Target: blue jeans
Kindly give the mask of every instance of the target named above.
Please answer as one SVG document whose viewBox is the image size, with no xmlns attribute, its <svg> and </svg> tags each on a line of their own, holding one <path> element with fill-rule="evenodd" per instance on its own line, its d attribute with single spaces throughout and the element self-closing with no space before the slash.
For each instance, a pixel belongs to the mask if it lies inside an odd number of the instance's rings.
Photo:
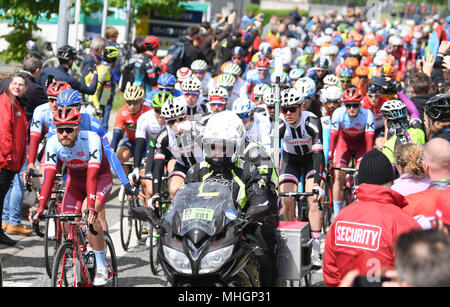
<svg viewBox="0 0 450 307">
<path fill-rule="evenodd" d="M 21 212 L 22 204 L 24 199 L 25 189 L 23 180 L 22 176 L 22 172 L 26 171 L 27 162 L 26 160 L 24 165 L 19 173 L 15 175 L 8 192 L 5 197 L 3 205 L 2 218 L 2 222 L 6 222 L 12 225 L 20 225 L 22 217 L 21 216 Z"/>
<path fill-rule="evenodd" d="M 106 133 L 108 132 L 108 126 L 110 114 L 112 108 L 112 104 L 106 104 L 104 110 L 104 112 L 102 124 L 105 134 Z"/>
</svg>

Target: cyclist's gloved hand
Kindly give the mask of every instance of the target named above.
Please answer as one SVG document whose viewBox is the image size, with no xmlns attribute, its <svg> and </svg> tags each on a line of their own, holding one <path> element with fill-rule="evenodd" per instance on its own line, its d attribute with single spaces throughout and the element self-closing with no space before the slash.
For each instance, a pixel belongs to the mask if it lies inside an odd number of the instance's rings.
<svg viewBox="0 0 450 307">
<path fill-rule="evenodd" d="M 124 185 L 125 191 L 126 194 L 129 195 L 133 195 L 137 196 L 139 195 L 139 191 L 137 187 L 132 185 L 129 183 L 128 183 Z"/>
<path fill-rule="evenodd" d="M 134 185 L 135 183 L 135 181 L 139 180 L 140 175 L 139 173 L 139 169 L 134 169 L 132 173 L 128 174 L 128 179 L 130 182 L 130 183 Z"/>
<path fill-rule="evenodd" d="M 96 116 L 101 116 L 103 113 L 103 111 L 101 107 L 99 106 L 95 106 Z"/>
<path fill-rule="evenodd" d="M 148 204 L 152 210 L 156 209 L 154 208 L 159 206 L 160 199 L 160 195 L 159 194 L 155 194 L 148 200 Z"/>
<path fill-rule="evenodd" d="M 321 186 L 315 185 L 317 186 L 313 186 L 312 190 L 313 194 L 314 192 L 317 193 L 316 198 L 317 200 L 321 200 L 323 199 L 325 195 L 325 191 L 321 188 L 319 187 Z"/>
</svg>

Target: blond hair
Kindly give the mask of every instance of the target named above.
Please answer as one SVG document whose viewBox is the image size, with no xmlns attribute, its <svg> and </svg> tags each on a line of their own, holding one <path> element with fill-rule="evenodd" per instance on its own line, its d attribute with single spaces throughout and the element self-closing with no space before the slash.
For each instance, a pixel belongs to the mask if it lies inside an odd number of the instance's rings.
<svg viewBox="0 0 450 307">
<path fill-rule="evenodd" d="M 411 175 L 415 178 L 419 179 L 425 177 L 425 171 L 419 158 L 421 154 L 422 154 L 424 150 L 423 146 L 417 144 L 409 143 L 404 145 L 400 144 L 396 146 L 395 153 L 396 164 L 400 166 L 405 169 L 405 172 Z"/>
</svg>

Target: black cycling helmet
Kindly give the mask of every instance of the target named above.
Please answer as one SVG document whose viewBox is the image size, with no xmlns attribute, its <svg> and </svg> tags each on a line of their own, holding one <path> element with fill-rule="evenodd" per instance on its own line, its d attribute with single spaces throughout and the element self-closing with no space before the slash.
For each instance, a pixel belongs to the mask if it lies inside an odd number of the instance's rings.
<svg viewBox="0 0 450 307">
<path fill-rule="evenodd" d="M 450 96 L 443 94 L 438 94 L 427 101 L 425 105 L 424 111 L 426 115 L 434 120 L 445 122 L 450 122 Z"/>
<path fill-rule="evenodd" d="M 241 46 L 237 46 L 233 48 L 231 52 L 232 56 L 236 56 L 236 55 L 244 57 L 243 56 L 245 55 L 245 51 Z"/>
<path fill-rule="evenodd" d="M 375 93 L 382 92 L 382 87 L 379 85 L 372 82 L 368 82 L 366 86 L 367 92 L 370 93 Z"/>
<path fill-rule="evenodd" d="M 317 68 L 324 69 L 328 69 L 330 63 L 329 62 L 328 58 L 325 56 L 318 56 L 314 64 L 315 67 Z"/>
<path fill-rule="evenodd" d="M 57 58 L 60 60 L 67 60 L 75 58 L 75 57 L 77 53 L 75 48 L 68 45 L 66 45 L 59 48 L 58 49 L 57 54 Z"/>
</svg>

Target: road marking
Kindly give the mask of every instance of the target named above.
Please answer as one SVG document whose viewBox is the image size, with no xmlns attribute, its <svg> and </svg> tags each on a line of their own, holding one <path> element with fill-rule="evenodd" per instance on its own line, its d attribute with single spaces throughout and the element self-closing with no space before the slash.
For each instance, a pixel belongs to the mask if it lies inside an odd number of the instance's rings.
<svg viewBox="0 0 450 307">
<path fill-rule="evenodd" d="M 128 251 L 125 251 L 122 246 L 120 235 L 120 221 L 119 221 L 111 227 L 109 227 L 109 233 L 114 245 L 116 253 L 116 257 L 118 258 L 123 256 L 127 254 L 125 253 L 132 251 L 134 247 L 135 248 L 139 246 L 142 246 L 142 240 L 141 242 L 137 240 L 134 224 L 134 220 L 132 226 L 132 231 L 130 241 L 128 248 Z M 142 238 L 147 238 L 147 235 L 142 235 Z"/>
<path fill-rule="evenodd" d="M 4 281 L 3 284 L 4 287 L 33 287 L 33 284 L 31 283 L 20 282 L 10 281 Z"/>
</svg>

